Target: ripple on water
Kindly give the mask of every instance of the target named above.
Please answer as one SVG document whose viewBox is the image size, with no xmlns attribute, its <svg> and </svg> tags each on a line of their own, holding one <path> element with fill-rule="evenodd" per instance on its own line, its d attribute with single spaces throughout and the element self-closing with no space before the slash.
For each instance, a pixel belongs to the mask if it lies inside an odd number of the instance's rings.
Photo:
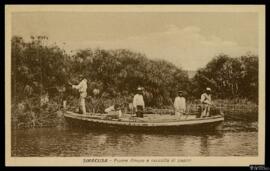
<svg viewBox="0 0 270 171">
<path fill-rule="evenodd" d="M 196 133 L 168 133 L 164 134 L 138 133 L 105 132 L 92 130 L 84 131 L 69 129 L 64 129 L 46 128 L 27 130 L 18 130 L 12 133 L 12 156 L 65 156 L 69 157 L 76 156 L 254 156 L 258 154 L 258 132 L 258 122 L 250 122 L 230 121 L 224 123 L 223 131 L 211 133 L 204 132 Z"/>
</svg>

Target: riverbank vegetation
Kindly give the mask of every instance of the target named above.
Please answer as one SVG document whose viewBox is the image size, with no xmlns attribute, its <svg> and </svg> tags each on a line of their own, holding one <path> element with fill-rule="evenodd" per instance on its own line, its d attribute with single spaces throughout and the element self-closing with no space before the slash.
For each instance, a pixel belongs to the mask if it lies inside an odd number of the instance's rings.
<svg viewBox="0 0 270 171">
<path fill-rule="evenodd" d="M 43 36 L 31 37 L 31 41 L 26 42 L 20 37 L 16 36 L 12 38 L 12 47 L 11 51 L 12 63 L 11 71 L 12 87 L 12 122 L 15 127 L 35 127 L 54 126 L 59 124 L 57 117 L 61 108 L 61 103 L 64 90 L 70 83 L 75 84 L 79 83 L 78 75 L 83 74 L 88 80 L 88 87 L 87 110 L 94 112 L 101 112 L 110 105 L 117 103 L 128 105 L 131 101 L 137 87 L 140 86 L 144 88 L 144 98 L 149 110 L 162 113 L 171 109 L 174 98 L 178 89 L 184 90 L 187 99 L 191 110 L 196 110 L 197 100 L 206 87 L 211 87 L 213 90 L 213 99 L 221 99 L 215 101 L 217 106 L 222 107 L 227 110 L 236 111 L 241 108 L 244 111 L 250 111 L 257 114 L 258 92 L 258 57 L 254 55 L 248 55 L 237 57 L 231 57 L 225 54 L 221 54 L 213 58 L 205 67 L 198 70 L 193 78 L 189 78 L 187 72 L 181 68 L 171 63 L 164 60 L 152 60 L 142 53 L 135 52 L 125 49 L 112 50 L 96 49 L 81 49 L 72 54 L 68 53 L 55 44 L 50 46 L 46 43 L 48 38 Z M 68 96 L 69 108 L 76 110 L 77 106 L 78 93 L 70 89 Z M 98 95 L 92 90 L 98 90 Z"/>
</svg>

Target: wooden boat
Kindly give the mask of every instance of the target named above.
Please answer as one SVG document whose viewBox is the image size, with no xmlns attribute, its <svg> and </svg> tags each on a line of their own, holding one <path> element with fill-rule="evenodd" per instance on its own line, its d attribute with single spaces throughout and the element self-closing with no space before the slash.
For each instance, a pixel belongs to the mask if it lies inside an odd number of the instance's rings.
<svg viewBox="0 0 270 171">
<path fill-rule="evenodd" d="M 69 111 L 65 111 L 64 114 L 65 119 L 67 120 L 69 124 L 82 127 L 89 127 L 101 129 L 117 130 L 128 131 L 152 131 L 156 132 L 165 131 L 181 131 L 202 130 L 206 130 L 206 129 L 211 131 L 216 130 L 221 128 L 225 117 L 221 114 L 209 117 L 202 118 L 198 118 L 194 115 L 187 115 L 180 118 L 174 115 L 145 114 L 143 118 L 135 117 L 129 114 L 124 114 L 122 118 L 113 117 L 109 117 L 105 114 L 92 114 L 94 113 L 80 114 Z"/>
</svg>

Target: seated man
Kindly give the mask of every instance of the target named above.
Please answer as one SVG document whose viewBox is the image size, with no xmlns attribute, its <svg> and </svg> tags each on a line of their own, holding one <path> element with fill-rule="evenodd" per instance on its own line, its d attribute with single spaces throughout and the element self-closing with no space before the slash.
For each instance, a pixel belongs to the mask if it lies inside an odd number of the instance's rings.
<svg viewBox="0 0 270 171">
<path fill-rule="evenodd" d="M 118 118 L 122 117 L 122 113 L 121 108 L 119 104 L 114 104 L 116 105 L 113 105 L 105 109 L 105 113 L 110 114 L 116 114 L 120 117 Z"/>
</svg>

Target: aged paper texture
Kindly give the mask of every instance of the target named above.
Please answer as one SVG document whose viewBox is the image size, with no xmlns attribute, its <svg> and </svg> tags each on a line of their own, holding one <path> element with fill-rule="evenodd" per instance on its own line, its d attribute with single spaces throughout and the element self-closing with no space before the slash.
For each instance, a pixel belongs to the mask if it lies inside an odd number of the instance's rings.
<svg viewBox="0 0 270 171">
<path fill-rule="evenodd" d="M 265 6 L 260 5 L 53 5 L 6 5 L 5 10 L 5 119 L 5 150 L 6 166 L 237 166 L 264 165 L 265 159 Z"/>
</svg>

